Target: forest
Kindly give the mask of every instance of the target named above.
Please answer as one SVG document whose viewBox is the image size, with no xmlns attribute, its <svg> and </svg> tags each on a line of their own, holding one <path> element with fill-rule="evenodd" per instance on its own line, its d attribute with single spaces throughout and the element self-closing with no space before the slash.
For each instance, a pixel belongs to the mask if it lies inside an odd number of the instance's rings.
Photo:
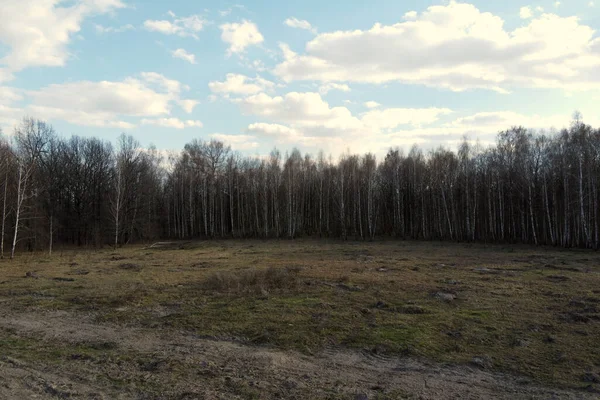
<svg viewBox="0 0 600 400">
<path fill-rule="evenodd" d="M 48 123 L 28 117 L 0 141 L 1 256 L 12 258 L 17 251 L 52 251 L 55 246 L 115 247 L 130 243 L 170 239 L 207 238 L 278 238 L 323 237 L 370 241 L 382 237 L 404 239 L 520 243 L 597 249 L 599 245 L 600 132 L 575 117 L 569 128 L 547 134 L 516 126 L 498 133 L 495 145 L 486 148 L 472 144 L 465 138 L 456 151 L 443 148 L 425 152 L 414 145 L 406 154 L 402 149 L 392 148 L 379 161 L 374 154 L 344 154 L 337 161 L 321 153 L 315 156 L 294 149 L 284 154 L 275 149 L 266 157 L 248 157 L 235 152 L 219 141 L 191 140 L 178 155 L 164 159 L 156 148 L 144 148 L 131 136 L 121 135 L 115 145 L 97 138 L 74 136 L 67 138 L 58 135 Z"/>
</svg>

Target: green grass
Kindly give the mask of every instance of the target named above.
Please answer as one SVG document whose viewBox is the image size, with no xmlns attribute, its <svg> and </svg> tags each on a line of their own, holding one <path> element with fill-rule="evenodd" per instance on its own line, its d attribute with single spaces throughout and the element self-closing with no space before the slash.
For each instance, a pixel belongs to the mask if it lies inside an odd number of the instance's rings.
<svg viewBox="0 0 600 400">
<path fill-rule="evenodd" d="M 596 253 L 542 248 L 399 242 L 351 243 L 306 241 L 290 242 L 229 241 L 195 243 L 182 250 L 146 250 L 138 247 L 92 252 L 65 251 L 52 257 L 28 255 L 0 263 L 0 297 L 3 307 L 18 312 L 30 310 L 60 310 L 93 313 L 99 323 L 116 323 L 162 330 L 186 331 L 200 336 L 301 351 L 309 354 L 336 347 L 415 356 L 443 362 L 468 363 L 476 356 L 488 356 L 496 370 L 523 374 L 543 383 L 572 387 L 586 386 L 581 377 L 587 372 L 600 373 L 600 258 Z M 31 343 L 0 331 L 0 352 L 16 355 L 31 353 Z M 112 349 L 95 349 L 88 346 L 77 351 L 90 357 Z M 51 360 L 66 360 L 61 354 L 46 354 L 38 347 L 33 353 Z M 436 297 L 436 293 L 451 293 L 457 297 L 448 303 Z M 26 271 L 36 271 L 39 279 L 25 278 Z M 240 388 L 249 398 L 255 395 L 252 388 Z M 139 269 L 119 267 L 125 263 L 135 264 Z M 52 280 L 58 277 L 76 279 L 72 282 Z M 493 273 L 481 272 L 478 268 L 494 269 Z"/>
</svg>

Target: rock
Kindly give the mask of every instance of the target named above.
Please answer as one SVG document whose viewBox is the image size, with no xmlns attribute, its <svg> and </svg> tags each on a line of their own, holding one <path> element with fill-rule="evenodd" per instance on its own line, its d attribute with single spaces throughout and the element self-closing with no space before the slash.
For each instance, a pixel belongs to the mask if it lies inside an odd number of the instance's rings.
<svg viewBox="0 0 600 400">
<path fill-rule="evenodd" d="M 355 400 L 368 400 L 368 396 L 366 394 L 362 393 L 356 395 Z"/>
<path fill-rule="evenodd" d="M 32 278 L 36 279 L 40 277 L 37 274 L 37 273 L 31 271 L 27 271 L 29 272 L 25 272 L 27 273 L 25 274 L 27 278 Z"/>
<path fill-rule="evenodd" d="M 378 301 L 375 305 L 374 307 L 380 309 L 384 309 L 390 307 L 386 303 L 382 301 Z"/>
<path fill-rule="evenodd" d="M 490 368 L 491 368 L 493 364 L 491 358 L 488 356 L 476 356 L 472 358 L 471 363 L 473 365 L 483 369 Z"/>
<path fill-rule="evenodd" d="M 543 340 L 547 343 L 555 343 L 556 341 L 556 337 L 552 335 L 549 335 Z"/>
<path fill-rule="evenodd" d="M 454 301 L 456 299 L 456 295 L 450 293 L 438 292 L 437 292 L 434 297 L 441 301 L 450 302 Z"/>
</svg>

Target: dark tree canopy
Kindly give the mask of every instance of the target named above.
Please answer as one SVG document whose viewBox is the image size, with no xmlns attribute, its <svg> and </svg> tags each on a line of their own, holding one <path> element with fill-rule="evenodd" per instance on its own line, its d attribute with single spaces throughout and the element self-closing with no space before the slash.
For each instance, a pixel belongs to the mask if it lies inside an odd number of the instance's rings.
<svg viewBox="0 0 600 400">
<path fill-rule="evenodd" d="M 599 248 L 600 131 L 584 124 L 579 114 L 574 115 L 572 126 L 552 135 L 538 134 L 519 126 L 499 133 L 495 145 L 484 149 L 472 145 L 465 139 L 456 151 L 441 148 L 425 153 L 415 145 L 407 155 L 399 148 L 391 149 L 380 161 L 372 154 L 358 155 L 346 154 L 334 163 L 321 154 L 314 158 L 295 149 L 283 155 L 275 149 L 267 158 L 243 157 L 218 141 L 193 140 L 177 155 L 165 160 L 155 148 L 143 149 L 133 137 L 122 135 L 115 146 L 95 138 L 57 136 L 51 126 L 28 117 L 17 127 L 11 141 L 0 140 L 0 203 L 3 257 L 10 250 L 52 250 L 53 245 L 88 246 L 119 245 L 162 238 L 292 238 L 306 236 L 335 237 L 346 239 L 372 239 L 383 236 L 407 239 L 525 243 L 572 247 Z"/>
</svg>

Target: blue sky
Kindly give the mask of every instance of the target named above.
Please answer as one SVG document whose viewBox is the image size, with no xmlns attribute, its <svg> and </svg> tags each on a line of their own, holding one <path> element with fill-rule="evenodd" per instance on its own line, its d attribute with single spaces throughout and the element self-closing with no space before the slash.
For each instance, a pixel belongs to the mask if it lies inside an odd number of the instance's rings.
<svg viewBox="0 0 600 400">
<path fill-rule="evenodd" d="M 567 127 L 573 110 L 581 111 L 586 122 L 600 126 L 600 34 L 600 5 L 588 0 L 554 1 L 359 1 L 332 2 L 311 0 L 299 2 L 248 1 L 241 3 L 230 2 L 101 0 L 0 0 L 0 101 L 0 127 L 9 137 L 15 124 L 25 115 L 47 120 L 63 135 L 97 136 L 112 141 L 122 132 L 134 135 L 144 147 L 153 144 L 163 150 L 180 149 L 193 138 L 222 140 L 243 153 L 264 155 L 274 147 L 284 150 L 296 147 L 314 154 L 320 149 L 335 156 L 343 151 L 384 153 L 391 145 L 409 149 L 414 142 L 424 148 L 443 146 L 454 148 L 464 135 L 485 145 L 492 142 L 497 131 L 516 123 L 534 129 Z"/>
</svg>

